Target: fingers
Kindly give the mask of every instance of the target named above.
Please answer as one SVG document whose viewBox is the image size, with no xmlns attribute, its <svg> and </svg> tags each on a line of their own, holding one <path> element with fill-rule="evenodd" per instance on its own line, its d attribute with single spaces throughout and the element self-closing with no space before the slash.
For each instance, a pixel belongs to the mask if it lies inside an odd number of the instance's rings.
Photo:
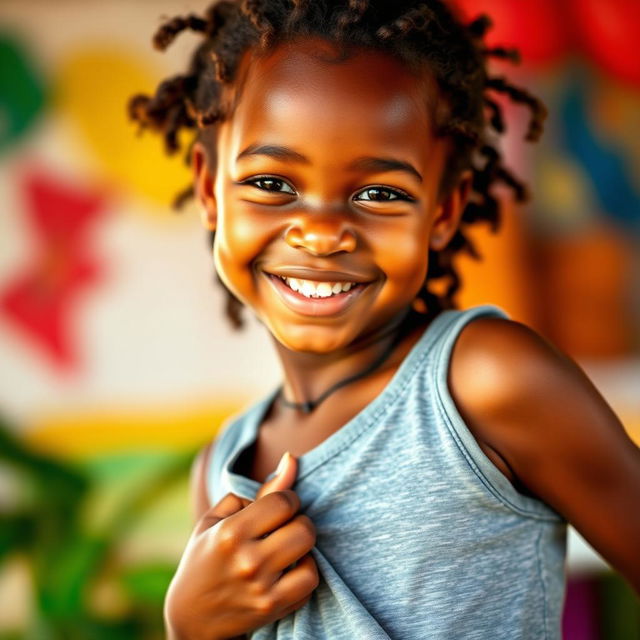
<svg viewBox="0 0 640 640">
<path fill-rule="evenodd" d="M 300 607 L 309 599 L 312 593 L 317 587 L 319 583 L 319 575 L 316 563 L 311 554 L 307 554 L 299 560 L 297 566 L 283 574 L 274 584 L 271 590 L 274 600 L 282 602 L 292 601 L 296 604 L 291 605 L 287 612 L 292 611 Z"/>
<path fill-rule="evenodd" d="M 251 501 L 232 493 L 228 493 L 215 505 L 210 508 L 200 519 L 197 523 L 194 529 L 195 534 L 201 533 L 215 525 L 221 520 L 230 516 L 240 511 L 250 504 Z"/>
<path fill-rule="evenodd" d="M 261 541 L 261 552 L 264 556 L 264 568 L 274 575 L 283 570 L 309 552 L 315 544 L 316 538 L 316 530 L 310 518 L 303 514 L 299 514 L 286 524 L 269 535 Z"/>
<path fill-rule="evenodd" d="M 300 507 L 300 500 L 297 494 L 291 490 L 283 490 L 269 493 L 247 507 L 247 509 L 232 517 L 242 521 L 242 527 L 246 536 L 258 539 L 282 526 L 296 514 Z"/>
</svg>

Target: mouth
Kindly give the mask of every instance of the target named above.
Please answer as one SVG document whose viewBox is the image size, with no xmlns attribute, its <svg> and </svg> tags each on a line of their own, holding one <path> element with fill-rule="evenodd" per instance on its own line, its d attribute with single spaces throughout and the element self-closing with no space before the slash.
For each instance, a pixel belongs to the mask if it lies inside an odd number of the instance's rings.
<svg viewBox="0 0 640 640">
<path fill-rule="evenodd" d="M 286 306 L 303 315 L 317 316 L 334 315 L 341 313 L 351 306 L 362 293 L 371 283 L 367 282 L 345 281 L 311 280 L 291 277 L 263 272 Z"/>
</svg>

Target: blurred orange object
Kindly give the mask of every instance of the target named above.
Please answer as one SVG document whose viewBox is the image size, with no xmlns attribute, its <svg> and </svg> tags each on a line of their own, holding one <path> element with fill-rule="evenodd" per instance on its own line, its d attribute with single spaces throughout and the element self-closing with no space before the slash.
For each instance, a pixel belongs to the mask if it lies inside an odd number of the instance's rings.
<svg viewBox="0 0 640 640">
<path fill-rule="evenodd" d="M 538 314 L 541 332 L 574 358 L 619 358 L 632 354 L 634 339 L 631 317 L 631 245 L 621 233 L 602 219 L 586 227 L 583 231 L 564 236 L 548 237 L 538 242 L 533 253 L 540 308 Z"/>
</svg>

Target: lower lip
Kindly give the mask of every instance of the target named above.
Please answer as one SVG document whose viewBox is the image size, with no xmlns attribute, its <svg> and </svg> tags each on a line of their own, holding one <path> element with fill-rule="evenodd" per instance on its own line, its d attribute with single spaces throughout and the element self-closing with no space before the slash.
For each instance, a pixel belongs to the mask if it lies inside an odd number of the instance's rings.
<svg viewBox="0 0 640 640">
<path fill-rule="evenodd" d="M 344 292 L 324 298 L 309 298 L 291 289 L 280 277 L 265 273 L 265 275 L 286 305 L 294 311 L 303 315 L 316 316 L 327 316 L 339 314 L 353 304 L 368 285 L 368 283 L 360 283 L 352 287 L 348 292 Z"/>
</svg>

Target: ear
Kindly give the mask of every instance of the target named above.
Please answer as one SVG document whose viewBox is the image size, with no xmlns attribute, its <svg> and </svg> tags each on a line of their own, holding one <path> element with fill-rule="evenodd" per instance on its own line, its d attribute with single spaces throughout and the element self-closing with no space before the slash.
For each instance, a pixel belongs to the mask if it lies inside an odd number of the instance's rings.
<svg viewBox="0 0 640 640">
<path fill-rule="evenodd" d="M 442 199 L 438 204 L 435 213 L 429 242 L 430 248 L 439 251 L 445 248 L 457 230 L 463 212 L 467 203 L 471 187 L 472 179 L 472 170 L 468 169 L 461 173 L 459 180 L 456 184 Z"/>
<path fill-rule="evenodd" d="M 216 231 L 217 215 L 217 209 L 214 191 L 214 175 L 212 171 L 208 157 L 207 151 L 202 142 L 197 140 L 192 148 L 191 164 L 194 176 L 194 186 L 195 196 L 202 206 L 201 217 L 202 223 L 205 228 L 211 231 Z"/>
</svg>

